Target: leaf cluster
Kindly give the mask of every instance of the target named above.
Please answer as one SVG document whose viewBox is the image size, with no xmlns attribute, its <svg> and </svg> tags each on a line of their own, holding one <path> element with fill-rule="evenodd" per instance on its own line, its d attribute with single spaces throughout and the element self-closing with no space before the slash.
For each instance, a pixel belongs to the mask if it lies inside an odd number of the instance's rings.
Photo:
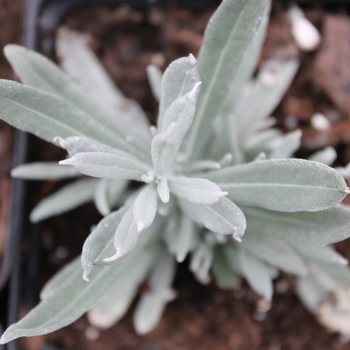
<svg viewBox="0 0 350 350">
<path fill-rule="evenodd" d="M 6 46 L 5 55 L 24 84 L 0 80 L 0 117 L 11 125 L 34 134 L 66 150 L 68 157 L 58 163 L 35 163 L 19 166 L 12 171 L 12 176 L 33 179 L 55 179 L 78 178 L 41 202 L 31 213 L 31 221 L 36 222 L 71 209 L 92 199 L 104 217 L 87 238 L 80 258 L 73 261 L 48 282 L 41 294 L 42 302 L 24 318 L 6 331 L 1 339 L 2 344 L 20 336 L 30 336 L 51 332 L 72 322 L 87 311 L 91 322 L 101 327 L 109 327 L 123 316 L 143 282 L 147 281 L 149 288 L 143 292 L 137 304 L 134 317 L 135 328 L 141 335 L 150 331 L 157 325 L 165 305 L 176 296 L 171 288 L 177 264 L 189 257 L 189 267 L 200 282 L 207 283 L 213 278 L 220 287 L 232 289 L 238 286 L 242 275 L 258 294 L 268 300 L 272 298 L 274 280 L 281 270 L 299 276 L 305 276 L 318 264 L 337 266 L 346 260 L 326 245 L 347 238 L 350 234 L 350 210 L 339 204 L 347 194 L 348 188 L 341 174 L 328 166 L 334 160 L 328 149 L 315 154 L 311 161 L 291 158 L 299 146 L 301 134 L 298 130 L 285 135 L 273 127 L 272 113 L 289 85 L 298 67 L 295 59 L 271 59 L 262 66 L 257 76 L 253 75 L 265 35 L 270 7 L 270 0 L 224 0 L 209 22 L 198 59 L 191 55 L 173 61 L 163 74 L 153 65 L 148 70 L 152 90 L 159 101 L 159 114 L 156 126 L 150 126 L 145 114 L 136 102 L 128 100 L 114 85 L 91 51 L 78 35 L 65 30 L 60 31 L 59 50 L 64 70 L 75 78 L 74 82 L 52 63 L 40 55 L 15 45 Z"/>
</svg>

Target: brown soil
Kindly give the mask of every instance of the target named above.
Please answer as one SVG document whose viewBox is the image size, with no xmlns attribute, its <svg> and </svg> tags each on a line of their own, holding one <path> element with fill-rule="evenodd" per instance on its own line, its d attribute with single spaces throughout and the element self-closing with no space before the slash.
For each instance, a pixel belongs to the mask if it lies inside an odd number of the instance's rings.
<svg viewBox="0 0 350 350">
<path fill-rule="evenodd" d="M 4 79 L 14 79 L 13 71 L 3 55 L 2 48 L 9 43 L 18 43 L 21 41 L 23 4 L 22 0 L 0 0 L 0 77 Z M 9 175 L 9 172 L 11 168 L 13 141 L 13 130 L 9 125 L 1 121 L 0 122 L 0 259 L 3 251 L 6 237 L 7 222 L 10 198 L 10 191 L 11 183 Z"/>
<path fill-rule="evenodd" d="M 90 329 L 84 316 L 72 325 L 47 336 L 23 339 L 20 343 L 23 350 L 55 349 L 96 350 L 126 350 L 137 349 L 148 350 L 223 349 L 251 350 L 348 349 L 350 344 L 343 344 L 337 335 L 328 333 L 305 309 L 293 293 L 293 279 L 284 275 L 276 282 L 273 306 L 265 319 L 259 321 L 255 313 L 257 298 L 244 283 L 239 292 L 223 291 L 213 285 L 202 286 L 195 282 L 183 263 L 179 270 L 175 285 L 179 297 L 166 308 L 163 319 L 155 331 L 143 337 L 136 336 L 132 326 L 132 312 L 110 330 L 101 331 L 98 340 L 87 340 Z M 274 56 L 297 56 L 301 58 L 301 67 L 295 81 L 275 113 L 278 118 L 278 125 L 285 130 L 300 127 L 304 130 L 303 155 L 327 145 L 334 145 L 339 153 L 339 163 L 344 164 L 350 161 L 350 125 L 348 120 L 350 72 L 350 46 L 348 42 L 350 31 L 350 21 L 341 7 L 331 13 L 319 6 L 307 8 L 307 15 L 321 30 L 323 37 L 322 46 L 314 53 L 306 54 L 298 51 L 292 39 L 284 8 L 277 0 L 274 6 L 262 59 Z M 193 11 L 168 8 L 161 10 L 152 7 L 147 11 L 122 7 L 116 9 L 104 7 L 86 7 L 78 10 L 66 19 L 66 26 L 90 34 L 91 44 L 118 85 L 127 96 L 138 100 L 154 122 L 156 113 L 156 104 L 150 92 L 145 72 L 145 66 L 151 62 L 164 68 L 175 58 L 192 53 L 196 55 L 201 44 L 203 31 L 213 10 Z M 90 225 L 98 221 L 98 216 L 90 205 L 60 218 L 56 218 L 44 224 L 44 246 L 50 261 L 42 263 L 45 269 L 41 275 L 46 276 L 78 254 Z M 331 123 L 331 128 L 323 132 L 310 127 L 310 119 L 316 111 L 325 114 Z M 344 255 L 350 258 L 350 241 L 338 245 Z M 41 195 L 57 184 L 46 184 L 40 189 Z M 78 223 L 87 217 L 85 210 L 93 213 L 80 229 Z M 46 158 L 51 149 L 44 151 Z M 10 36 L 3 42 L 14 40 Z M 67 254 L 58 254 L 64 250 Z"/>
</svg>

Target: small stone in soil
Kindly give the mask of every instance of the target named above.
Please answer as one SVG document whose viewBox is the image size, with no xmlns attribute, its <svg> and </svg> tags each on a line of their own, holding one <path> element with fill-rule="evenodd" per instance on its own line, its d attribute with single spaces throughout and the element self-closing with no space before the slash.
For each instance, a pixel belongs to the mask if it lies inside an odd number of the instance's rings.
<svg viewBox="0 0 350 350">
<path fill-rule="evenodd" d="M 312 116 L 311 121 L 311 125 L 314 129 L 319 130 L 328 130 L 331 125 L 329 121 L 325 115 L 321 113 L 316 113 Z"/>
<path fill-rule="evenodd" d="M 94 327 L 91 326 L 85 329 L 85 337 L 89 340 L 96 340 L 98 339 L 100 335 L 100 331 Z"/>
</svg>

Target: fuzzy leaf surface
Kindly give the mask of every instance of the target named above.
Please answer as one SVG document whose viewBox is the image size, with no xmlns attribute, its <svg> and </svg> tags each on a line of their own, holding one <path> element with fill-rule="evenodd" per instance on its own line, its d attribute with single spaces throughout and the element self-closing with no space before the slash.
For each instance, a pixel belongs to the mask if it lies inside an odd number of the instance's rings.
<svg viewBox="0 0 350 350">
<path fill-rule="evenodd" d="M 247 142 L 247 136 L 251 135 L 257 121 L 262 120 L 270 116 L 281 100 L 295 75 L 300 63 L 294 59 L 289 59 L 285 60 L 281 59 L 271 59 L 266 62 L 261 69 L 251 92 L 246 98 L 241 100 L 235 111 L 236 117 L 236 122 L 238 125 L 240 143 Z M 255 135 L 251 136 L 254 140 Z"/>
<path fill-rule="evenodd" d="M 181 218 L 180 226 L 177 233 L 177 239 L 175 239 L 173 253 L 175 254 L 177 262 L 181 263 L 184 261 L 187 255 L 194 247 L 197 236 L 197 228 L 194 222 L 185 215 L 182 215 Z M 175 233 L 173 231 L 173 236 Z"/>
<path fill-rule="evenodd" d="M 144 228 L 148 228 L 153 222 L 156 215 L 157 207 L 158 195 L 157 190 L 154 184 L 149 185 L 144 187 L 144 188 L 139 194 L 135 200 L 133 210 L 133 217 L 135 222 L 137 226 L 137 229 L 140 233 Z"/>
<path fill-rule="evenodd" d="M 193 220 L 204 225 L 209 230 L 222 234 L 233 234 L 235 238 L 239 238 L 243 236 L 246 228 L 246 221 L 243 213 L 235 204 L 228 199 L 224 197 L 217 203 L 210 205 L 195 204 L 183 199 L 179 200 L 180 206 L 185 214 L 189 216 Z"/>
<path fill-rule="evenodd" d="M 135 264 L 125 271 L 117 278 L 112 288 L 108 290 L 92 309 L 88 313 L 88 320 L 93 325 L 104 329 L 110 327 L 124 316 L 130 306 L 138 291 L 139 286 L 145 279 L 154 261 L 155 255 L 156 257 L 154 250 L 140 252 L 139 261 L 142 261 L 142 264 Z"/>
<path fill-rule="evenodd" d="M 166 171 L 167 166 L 174 158 L 179 150 L 184 137 L 192 123 L 195 112 L 197 98 L 199 90 L 199 85 L 195 85 L 190 92 L 174 101 L 165 113 L 163 123 L 164 127 L 164 131 L 161 132 L 153 138 L 151 148 L 153 163 L 157 173 L 162 174 Z"/>
<path fill-rule="evenodd" d="M 99 180 L 94 193 L 94 202 L 96 207 L 100 213 L 104 216 L 108 215 L 113 207 L 126 191 L 126 188 L 129 182 L 125 180 L 110 180 L 102 179 Z"/>
<path fill-rule="evenodd" d="M 114 147 L 109 146 L 103 143 L 97 141 L 90 138 L 79 136 L 71 136 L 59 142 L 62 147 L 66 149 L 70 157 L 72 157 L 78 153 L 89 152 L 101 152 L 112 153 L 116 155 L 126 157 L 130 157 L 130 154 L 119 149 Z"/>
<path fill-rule="evenodd" d="M 314 247 L 296 246 L 295 248 L 305 259 L 318 261 L 326 263 L 335 264 L 346 265 L 348 264 L 348 260 L 346 259 L 333 248 L 328 246 L 322 247 Z"/>
<path fill-rule="evenodd" d="M 4 52 L 7 58 L 10 62 L 16 73 L 24 84 L 29 85 L 33 87 L 53 94 L 61 97 L 70 102 L 77 107 L 88 114 L 96 117 L 96 119 L 102 121 L 111 126 L 111 120 L 107 118 L 106 113 L 102 110 L 81 90 L 79 86 L 63 73 L 61 69 L 45 57 L 40 54 L 18 45 L 7 45 Z M 80 67 L 84 67 L 85 76 L 91 69 L 85 69 L 86 66 L 80 62 Z M 94 87 L 94 92 L 99 91 L 93 83 L 90 85 Z"/>
<path fill-rule="evenodd" d="M 35 223 L 50 217 L 66 212 L 75 208 L 92 200 L 98 180 L 94 179 L 80 179 L 61 188 L 52 194 L 44 198 L 32 211 L 30 215 L 30 220 Z"/>
<path fill-rule="evenodd" d="M 161 94 L 159 110 L 159 115 L 157 123 L 160 132 L 164 132 L 170 124 L 169 115 L 164 121 L 164 117 L 167 110 L 173 103 L 175 101 L 190 92 L 192 89 L 200 80 L 196 64 L 196 60 L 192 54 L 190 56 L 177 59 L 170 64 L 164 73 L 161 85 Z"/>
<path fill-rule="evenodd" d="M 313 154 L 309 158 L 309 160 L 316 161 L 322 163 L 326 165 L 331 166 L 336 159 L 337 158 L 337 154 L 336 150 L 332 147 L 327 147 Z"/>
<path fill-rule="evenodd" d="M 286 241 L 297 246 L 322 246 L 344 240 L 350 236 L 350 211 L 342 206 L 338 206 L 321 212 L 307 212 L 285 213 L 271 211 L 260 208 L 249 207 L 241 206 L 242 209 L 247 219 L 249 232 L 253 232 L 259 234 L 268 236 Z"/>
<path fill-rule="evenodd" d="M 211 131 L 211 125 L 214 119 L 218 114 L 228 93 L 230 85 L 238 73 L 244 55 L 255 38 L 264 17 L 268 1 L 264 0 L 258 2 L 251 0 L 224 0 L 210 20 L 207 26 L 204 37 L 204 41 L 199 54 L 198 61 L 198 66 L 199 74 L 203 83 L 203 87 L 198 101 L 196 117 L 187 139 L 187 153 L 191 159 L 199 154 Z"/>
<path fill-rule="evenodd" d="M 49 297 L 55 293 L 57 288 L 62 284 L 64 284 L 66 280 L 70 277 L 73 272 L 74 274 L 77 270 L 81 270 L 80 256 L 79 258 L 79 256 L 67 264 L 58 272 L 51 278 L 49 280 L 44 286 L 40 293 L 40 299 L 43 300 L 47 299 Z"/>
<path fill-rule="evenodd" d="M 148 79 L 153 95 L 158 102 L 160 101 L 161 97 L 162 73 L 160 69 L 156 66 L 152 64 L 147 66 L 147 73 Z"/>
<path fill-rule="evenodd" d="M 271 5 L 271 1 L 269 0 L 265 11 L 263 20 L 250 46 L 245 52 L 236 75 L 230 85 L 230 89 L 227 95 L 219 115 L 217 130 L 217 137 L 220 137 L 220 142 L 214 143 L 213 146 L 213 155 L 221 155 L 230 150 L 235 164 L 240 164 L 244 161 L 243 156 L 239 143 L 239 123 L 243 116 L 239 116 L 234 113 L 237 106 L 238 99 L 243 96 L 244 89 L 256 68 L 257 63 L 266 34 L 266 30 L 268 25 Z"/>
<path fill-rule="evenodd" d="M 150 135 L 148 119 L 141 108 L 135 101 L 125 98 L 121 91 L 117 88 L 108 73 L 89 46 L 84 35 L 61 27 L 58 32 L 56 44 L 57 48 L 57 53 L 60 59 L 61 66 L 84 91 L 85 98 L 90 100 L 90 104 L 93 104 L 98 107 L 100 113 L 94 114 L 100 118 L 103 113 L 102 119 L 122 136 L 133 135 L 135 143 L 142 147 L 149 145 L 151 140 Z M 89 108 L 88 104 L 85 108 Z M 133 127 L 137 124 L 137 128 Z"/>
<path fill-rule="evenodd" d="M 34 180 L 52 180 L 65 179 L 75 177 L 79 175 L 79 172 L 73 167 L 63 167 L 58 164 L 58 162 L 34 162 L 20 165 L 11 170 L 11 176 L 16 178 L 20 178 Z"/>
<path fill-rule="evenodd" d="M 172 256 L 164 249 L 163 249 L 158 257 L 158 262 L 155 267 L 150 276 L 149 281 L 150 290 L 144 293 L 141 297 L 137 305 L 134 316 L 134 324 L 136 331 L 140 334 L 144 334 L 149 332 L 156 327 L 160 319 L 165 306 L 172 298 L 171 284 L 173 280 L 175 272 L 175 262 Z"/>
<path fill-rule="evenodd" d="M 121 179 L 141 181 L 141 176 L 149 171 L 151 169 L 146 164 L 131 156 L 126 157 L 111 153 L 101 152 L 84 152 L 75 154 L 74 156 L 60 162 L 63 165 L 72 165 L 81 173 L 89 176 L 107 179 Z"/>
<path fill-rule="evenodd" d="M 228 192 L 228 198 L 237 203 L 252 206 L 257 206 L 272 210 L 289 212 L 302 211 L 318 211 L 327 209 L 336 205 L 346 196 L 345 192 L 347 188 L 345 181 L 338 172 L 331 168 L 320 163 L 298 159 L 275 159 L 277 160 L 258 161 L 243 165 L 235 166 L 206 174 L 207 179 L 215 182 L 222 190 Z"/>
<path fill-rule="evenodd" d="M 227 289 L 232 289 L 239 286 L 239 280 L 236 274 L 231 269 L 227 261 L 225 254 L 220 246 L 217 246 L 214 251 L 214 255 L 213 262 L 211 268 L 214 278 L 219 287 Z"/>
<path fill-rule="evenodd" d="M 49 142 L 53 142 L 54 138 L 57 136 L 64 138 L 71 136 L 86 136 L 96 140 L 124 150 L 129 151 L 130 147 L 114 132 L 109 128 L 97 121 L 89 115 L 69 102 L 52 94 L 12 81 L 0 80 L 0 118 L 15 127 L 33 134 Z"/>
<path fill-rule="evenodd" d="M 85 278 L 89 275 L 94 265 L 108 265 L 103 259 L 112 256 L 115 252 L 115 248 L 113 243 L 114 239 L 115 232 L 122 219 L 128 208 L 129 207 L 122 207 L 117 211 L 110 214 L 100 221 L 96 228 L 92 231 L 86 240 L 83 246 L 81 258 L 81 265 L 84 271 Z"/>
<path fill-rule="evenodd" d="M 132 205 L 125 213 L 122 218 L 115 232 L 114 236 L 114 240 L 115 254 L 104 261 L 111 262 L 115 261 L 133 250 L 136 245 L 139 238 L 140 232 L 137 227 L 137 225 L 134 219 L 134 206 Z"/>
<path fill-rule="evenodd" d="M 0 342 L 3 344 L 20 337 L 27 336 L 35 336 L 49 333 L 61 328 L 73 322 L 96 304 L 96 303 L 114 283 L 117 277 L 129 266 L 135 261 L 147 242 L 147 236 L 145 240 L 139 240 L 138 249 L 121 259 L 117 263 L 110 267 L 102 267 L 91 272 L 89 284 L 81 278 L 82 271 L 80 267 L 76 265 L 70 275 L 45 299 L 22 319 L 8 328 L 2 336 Z"/>
<path fill-rule="evenodd" d="M 259 294 L 268 300 L 272 300 L 273 288 L 272 281 L 267 266 L 253 256 L 246 252 L 242 249 L 239 249 L 239 259 L 241 264 L 242 272 L 244 276 L 247 280 L 250 286 Z"/>
<path fill-rule="evenodd" d="M 199 178 L 177 177 L 171 177 L 168 182 L 170 191 L 179 197 L 187 200 L 191 202 L 199 204 L 210 205 L 218 202 L 225 194 L 216 184 L 206 179 Z"/>
<path fill-rule="evenodd" d="M 294 251 L 292 247 L 285 242 L 277 239 L 272 239 L 271 237 L 262 235 L 256 235 L 252 232 L 247 232 L 247 233 L 241 243 L 242 247 L 247 250 L 251 254 L 260 259 L 287 272 L 304 277 L 308 272 L 308 267 L 300 256 Z"/>
<path fill-rule="evenodd" d="M 296 130 L 285 135 L 281 135 L 280 138 L 279 142 L 277 142 L 270 155 L 269 156 L 270 159 L 279 159 L 288 158 L 292 157 L 295 152 L 299 149 L 301 142 L 301 138 L 302 134 L 300 130 Z M 274 141 L 270 142 L 273 143 Z"/>
</svg>

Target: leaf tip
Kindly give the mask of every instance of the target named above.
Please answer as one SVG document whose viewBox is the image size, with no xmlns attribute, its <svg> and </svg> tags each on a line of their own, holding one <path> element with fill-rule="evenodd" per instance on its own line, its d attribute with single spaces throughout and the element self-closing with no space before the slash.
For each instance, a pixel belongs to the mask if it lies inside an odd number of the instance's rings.
<svg viewBox="0 0 350 350">
<path fill-rule="evenodd" d="M 197 62 L 197 59 L 195 58 L 193 54 L 189 54 L 188 58 L 189 58 L 190 63 L 193 67 Z"/>
<path fill-rule="evenodd" d="M 238 236 L 235 234 L 234 233 L 233 237 L 236 241 L 241 242 L 242 242 L 242 239 Z"/>
<path fill-rule="evenodd" d="M 61 137 L 57 136 L 55 137 L 54 137 L 53 141 L 56 145 L 57 144 L 63 148 L 65 148 L 65 140 Z"/>
<path fill-rule="evenodd" d="M 85 270 L 84 271 L 82 277 L 84 281 L 88 282 L 91 280 L 88 278 L 89 272 L 90 271 Z"/>
<path fill-rule="evenodd" d="M 6 58 L 9 59 L 10 56 L 14 53 L 18 52 L 20 50 L 27 50 L 27 49 L 19 45 L 13 44 L 9 44 L 4 47 L 3 52 Z"/>
<path fill-rule="evenodd" d="M 226 191 L 221 191 L 218 195 L 219 198 L 223 197 L 228 195 L 228 192 Z"/>
<path fill-rule="evenodd" d="M 202 83 L 201 81 L 200 81 L 196 83 L 192 89 L 188 94 L 188 97 L 191 99 L 195 99 L 197 95 L 199 92 L 200 87 Z"/>
<path fill-rule="evenodd" d="M 63 160 L 59 161 L 59 165 L 74 165 L 75 163 L 74 159 L 72 159 L 75 157 L 71 157 L 73 158 L 70 158 Z"/>
<path fill-rule="evenodd" d="M 346 187 L 346 188 L 343 192 L 347 194 L 350 194 L 350 188 L 348 187 Z"/>
<path fill-rule="evenodd" d="M 154 173 L 152 172 L 154 171 L 148 171 L 147 174 L 142 175 L 141 177 L 141 181 L 146 183 L 149 184 L 153 182 L 155 177 Z"/>
<path fill-rule="evenodd" d="M 113 256 L 112 256 L 108 258 L 104 258 L 103 261 L 109 263 L 113 262 L 117 260 L 122 256 L 118 250 L 117 251 Z"/>
<path fill-rule="evenodd" d="M 138 232 L 142 232 L 144 230 L 145 226 L 145 224 L 140 222 L 138 223 L 137 224 L 137 230 Z"/>
</svg>

